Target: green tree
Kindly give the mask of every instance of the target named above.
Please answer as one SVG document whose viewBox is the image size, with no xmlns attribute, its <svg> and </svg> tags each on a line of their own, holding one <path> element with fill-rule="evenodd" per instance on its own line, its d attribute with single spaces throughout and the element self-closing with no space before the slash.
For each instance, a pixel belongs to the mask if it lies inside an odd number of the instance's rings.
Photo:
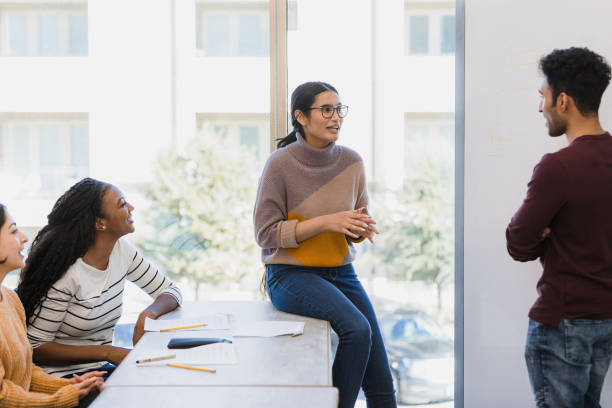
<svg viewBox="0 0 612 408">
<path fill-rule="evenodd" d="M 237 281 L 249 273 L 253 273 L 260 264 L 253 235 L 252 212 L 257 184 L 257 174 L 254 151 L 230 142 L 220 135 L 214 137 L 201 137 L 192 141 L 183 152 L 171 150 L 163 154 L 156 163 L 155 178 L 146 192 L 151 204 L 147 214 L 148 223 L 154 227 L 155 233 L 143 243 L 144 251 L 156 260 L 172 277 L 186 279 L 194 285 L 196 298 L 198 298 L 201 284 L 214 284 L 224 281 Z"/>
<path fill-rule="evenodd" d="M 422 154 L 413 156 L 407 169 L 404 185 L 400 190 L 380 190 L 372 196 L 374 206 L 372 210 L 382 233 L 377 238 L 372 255 L 374 265 L 380 265 L 390 279 L 421 281 L 435 286 L 437 291 L 437 312 L 440 313 L 442 289 L 453 280 L 453 196 L 452 170 L 448 158 L 443 155 L 427 153 L 423 154 L 423 149 L 414 149 Z"/>
</svg>

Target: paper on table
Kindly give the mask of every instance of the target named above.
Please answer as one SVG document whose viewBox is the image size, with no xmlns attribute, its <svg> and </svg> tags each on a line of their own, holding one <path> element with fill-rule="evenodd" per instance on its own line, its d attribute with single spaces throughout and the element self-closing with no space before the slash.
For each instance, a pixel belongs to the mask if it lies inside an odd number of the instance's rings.
<svg viewBox="0 0 612 408">
<path fill-rule="evenodd" d="M 175 362 L 179 364 L 194 365 L 217 364 L 238 364 L 234 343 L 212 343 L 214 344 L 205 345 L 188 349 L 180 349 L 176 350 L 176 357 Z"/>
<path fill-rule="evenodd" d="M 154 362 L 146 364 L 140 364 L 139 367 L 146 367 L 165 366 L 169 362 L 174 364 L 197 365 L 209 365 L 238 364 L 234 343 L 213 343 L 213 344 L 205 345 L 188 349 L 179 349 L 171 350 L 172 354 L 177 355 L 174 359 L 166 361 Z M 149 357 L 150 352 L 145 355 L 141 357 Z"/>
<path fill-rule="evenodd" d="M 303 334 L 304 326 L 304 322 L 294 321 L 240 321 L 235 324 L 234 337 L 270 337 L 288 335 L 296 336 L 297 335 Z"/>
<path fill-rule="evenodd" d="M 145 331 L 157 332 L 164 329 L 170 329 L 180 327 L 190 326 L 202 324 L 206 324 L 206 326 L 182 330 L 191 330 L 195 331 L 204 330 L 225 330 L 230 329 L 228 317 L 226 314 L 216 314 L 214 315 L 206 315 L 196 319 L 178 319 L 154 320 L 147 317 L 145 320 Z"/>
</svg>

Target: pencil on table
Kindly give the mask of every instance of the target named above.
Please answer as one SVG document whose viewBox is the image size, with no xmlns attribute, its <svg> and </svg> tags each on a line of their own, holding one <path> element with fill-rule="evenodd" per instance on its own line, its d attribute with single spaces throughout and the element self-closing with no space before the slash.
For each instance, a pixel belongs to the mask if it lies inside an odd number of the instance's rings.
<svg viewBox="0 0 612 408">
<path fill-rule="evenodd" d="M 188 369 L 193 370 L 206 372 L 211 373 L 216 373 L 216 370 L 197 367 L 185 365 L 176 364 L 168 363 L 167 366 L 172 367 Z"/>
<path fill-rule="evenodd" d="M 146 359 L 136 360 L 136 363 L 139 364 L 151 362 L 154 362 L 168 359 L 172 359 L 176 357 L 176 355 L 168 355 L 170 356 L 165 356 L 149 358 Z"/>
<path fill-rule="evenodd" d="M 166 332 L 178 330 L 184 330 L 193 328 L 202 327 L 206 326 L 206 324 L 195 324 L 197 325 L 184 326 L 172 328 L 162 329 L 161 328 L 160 332 Z"/>
</svg>

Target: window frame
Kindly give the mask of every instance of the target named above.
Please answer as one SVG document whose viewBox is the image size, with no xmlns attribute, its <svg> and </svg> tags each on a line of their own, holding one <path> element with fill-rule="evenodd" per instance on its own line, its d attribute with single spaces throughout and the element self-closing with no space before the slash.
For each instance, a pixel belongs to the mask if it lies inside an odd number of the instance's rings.
<svg viewBox="0 0 612 408">
<path fill-rule="evenodd" d="M 0 171 L 7 174 L 18 174 L 26 180 L 35 181 L 40 181 L 44 174 L 57 173 L 60 182 L 70 179 L 69 175 L 78 172 L 77 178 L 87 176 L 91 168 L 91 148 L 89 130 L 89 121 L 87 113 L 19 113 L 17 114 L 3 114 L 0 118 L 0 147 L 3 153 L 0 163 Z M 41 164 L 41 135 L 40 131 L 42 126 L 54 126 L 58 128 L 59 144 L 59 165 L 50 167 Z M 85 126 L 88 130 L 88 166 L 73 166 L 72 161 L 72 129 L 76 126 Z M 27 132 L 28 148 L 27 167 L 19 167 L 11 158 L 15 149 L 13 141 L 13 128 L 26 126 Z M 33 189 L 40 195 L 33 194 L 32 198 L 43 199 L 49 194 L 53 195 L 58 192 L 51 189 L 43 189 Z M 29 196 L 29 189 L 24 192 Z"/>
<path fill-rule="evenodd" d="M 451 56 L 456 54 L 449 52 L 442 52 L 442 22 L 444 16 L 455 16 L 455 32 L 457 27 L 457 17 L 455 12 L 453 3 L 444 1 L 436 2 L 425 2 L 405 1 L 404 10 L 404 56 L 414 57 L 425 56 Z M 423 16 L 428 18 L 428 52 L 419 53 L 413 53 L 411 50 L 410 18 Z M 455 47 L 455 52 L 457 51 L 457 47 Z"/>
<path fill-rule="evenodd" d="M 0 5 L 0 57 L 87 57 L 89 54 L 89 35 L 87 35 L 87 52 L 82 54 L 74 54 L 70 53 L 70 32 L 69 25 L 70 17 L 79 16 L 84 16 L 88 19 L 88 8 L 86 3 L 71 3 L 67 4 L 61 3 L 46 5 L 34 3 L 27 3 L 16 5 Z M 40 53 L 38 40 L 39 30 L 38 18 L 43 16 L 57 16 L 59 19 L 59 45 L 58 53 L 45 55 Z M 10 46 L 10 35 L 9 18 L 13 16 L 24 16 L 26 19 L 26 53 L 22 55 L 13 55 Z M 89 33 L 89 26 L 87 30 Z"/>
</svg>

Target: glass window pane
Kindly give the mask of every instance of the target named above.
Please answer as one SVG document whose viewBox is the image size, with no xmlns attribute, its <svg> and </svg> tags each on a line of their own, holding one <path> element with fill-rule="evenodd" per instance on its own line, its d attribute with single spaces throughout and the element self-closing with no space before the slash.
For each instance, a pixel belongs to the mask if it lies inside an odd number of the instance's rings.
<svg viewBox="0 0 612 408">
<path fill-rule="evenodd" d="M 454 145 L 454 125 L 452 124 L 444 124 L 440 126 L 440 135 L 442 140 L 450 145 Z"/>
<path fill-rule="evenodd" d="M 21 169 L 27 169 L 29 166 L 29 142 L 28 127 L 24 125 L 12 126 L 11 134 L 13 150 L 8 162 L 12 162 L 12 166 Z"/>
<path fill-rule="evenodd" d="M 454 80 L 447 74 L 454 72 L 454 58 L 416 58 L 411 55 L 440 54 L 439 27 L 442 15 L 453 15 L 453 3 L 411 0 L 391 2 L 403 6 L 404 15 L 397 16 L 397 6 L 390 7 L 387 1 L 357 2 L 353 0 L 337 0 L 326 2 L 324 12 L 310 0 L 297 0 L 299 23 L 296 30 L 287 32 L 287 66 L 289 96 L 302 82 L 317 80 L 328 82 L 338 90 L 341 102 L 351 107 L 344 121 L 337 143 L 353 148 L 363 157 L 368 185 L 368 208 L 374 216 L 381 234 L 376 236 L 372 246 L 367 242 L 355 245 L 357 254 L 353 264 L 374 305 L 397 383 L 398 406 L 421 406 L 452 407 L 453 402 L 437 403 L 453 398 L 454 361 L 453 356 L 454 294 L 453 243 L 453 146 L 449 144 L 453 123 Z M 365 43 L 380 51 L 374 54 L 358 52 Z M 365 408 L 366 400 L 358 400 L 356 407 Z M 340 42 L 335 45 L 322 46 L 334 39 Z M 402 43 L 402 34 L 406 39 L 404 48 L 395 46 Z M 367 91 L 362 84 L 377 84 Z M 320 61 L 334 61 L 324 65 Z"/>
<path fill-rule="evenodd" d="M 49 16 L 38 16 L 38 55 L 45 56 L 53 56 L 60 55 L 59 24 L 59 16 Z"/>
<path fill-rule="evenodd" d="M 207 56 L 228 56 L 230 52 L 229 16 L 225 15 L 208 15 L 206 18 L 206 33 L 207 31 L 205 50 Z"/>
<path fill-rule="evenodd" d="M 455 16 L 443 15 L 441 21 L 441 53 L 446 54 L 455 52 Z"/>
<path fill-rule="evenodd" d="M 69 38 L 68 51 L 69 55 L 87 55 L 88 51 L 88 24 L 87 15 L 73 15 L 69 16 L 68 23 Z"/>
<path fill-rule="evenodd" d="M 410 54 L 427 54 L 429 51 L 429 16 L 410 16 L 409 20 L 410 34 Z"/>
<path fill-rule="evenodd" d="M 414 123 L 406 123 L 405 133 L 407 141 L 423 142 L 427 141 L 429 130 L 428 126 L 424 124 Z"/>
<path fill-rule="evenodd" d="M 8 16 L 9 53 L 10 56 L 24 56 L 28 54 L 27 37 L 27 18 L 24 16 Z"/>
<path fill-rule="evenodd" d="M 240 126 L 240 144 L 248 147 L 252 149 L 255 153 L 258 160 L 259 158 L 259 129 L 255 126 Z"/>
<path fill-rule="evenodd" d="M 293 31 L 297 30 L 298 19 L 298 15 L 297 4 L 295 0 L 289 0 L 287 3 L 287 30 L 289 31 Z"/>
<path fill-rule="evenodd" d="M 266 51 L 265 44 L 268 40 L 264 34 L 264 27 L 262 27 L 261 20 L 258 15 L 241 15 L 239 18 L 239 55 L 244 56 L 260 56 L 265 55 Z"/>
<path fill-rule="evenodd" d="M 87 126 L 72 126 L 70 138 L 71 142 L 71 165 L 74 167 L 89 167 L 89 139 Z"/>
<path fill-rule="evenodd" d="M 58 126 L 54 125 L 44 125 L 39 127 L 40 149 L 40 167 L 59 167 L 61 163 L 60 148 L 60 131 Z"/>
</svg>

